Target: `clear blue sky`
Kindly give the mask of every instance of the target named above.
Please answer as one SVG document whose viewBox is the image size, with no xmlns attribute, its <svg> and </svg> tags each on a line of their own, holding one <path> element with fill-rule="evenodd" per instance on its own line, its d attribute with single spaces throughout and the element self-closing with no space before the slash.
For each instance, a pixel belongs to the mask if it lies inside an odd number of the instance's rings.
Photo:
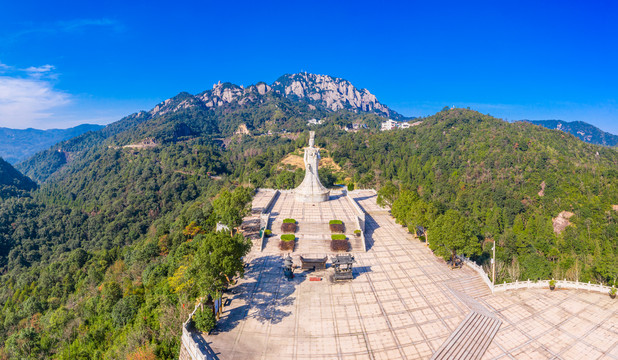
<svg viewBox="0 0 618 360">
<path fill-rule="evenodd" d="M 218 80 L 247 85 L 261 81 L 271 83 L 283 74 L 304 71 L 332 75 L 350 80 L 355 86 L 369 89 L 383 103 L 408 116 L 420 116 L 434 113 L 446 105 L 465 106 L 506 119 L 557 119 L 586 121 L 618 134 L 618 5 L 610 1 L 531 1 L 443 2 L 283 1 L 279 2 L 233 1 L 158 2 L 154 1 L 20 1 L 3 1 L 0 13 L 0 126 L 49 128 L 71 126 L 85 122 L 108 123 L 138 110 L 151 108 L 158 102 L 183 91 L 197 93 L 210 88 Z"/>
</svg>

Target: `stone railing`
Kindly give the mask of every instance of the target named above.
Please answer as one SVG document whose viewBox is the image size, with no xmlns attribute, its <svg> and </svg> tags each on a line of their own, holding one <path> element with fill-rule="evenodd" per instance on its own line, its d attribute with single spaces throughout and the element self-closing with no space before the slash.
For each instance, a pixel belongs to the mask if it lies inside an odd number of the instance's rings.
<svg viewBox="0 0 618 360">
<path fill-rule="evenodd" d="M 557 289 L 569 289 L 593 291 L 607 294 L 611 289 L 611 287 L 599 284 L 594 284 L 590 282 L 585 283 L 576 281 L 569 281 L 565 280 L 555 280 L 555 285 Z M 529 280 L 525 281 L 517 281 L 513 283 L 504 283 L 495 285 L 493 289 L 494 292 L 523 289 L 540 288 L 549 288 L 549 284 L 550 280 L 544 280 L 534 281 Z"/>
<path fill-rule="evenodd" d="M 263 250 L 265 245 L 266 231 L 268 229 L 270 218 L 270 210 L 272 206 L 279 196 L 281 192 L 277 189 L 267 204 L 262 210 L 260 214 L 260 217 L 261 245 L 260 251 Z"/>
<path fill-rule="evenodd" d="M 505 282 L 501 284 L 494 285 L 481 266 L 478 265 L 473 261 L 463 256 L 456 256 L 463 261 L 465 265 L 476 271 L 492 292 L 492 293 L 511 290 L 528 289 L 549 288 L 549 284 L 550 280 L 545 280 L 533 281 L 529 280 L 525 281 L 517 281 L 509 283 Z M 593 291 L 608 294 L 612 287 L 599 284 L 587 283 L 569 281 L 565 280 L 555 280 L 555 285 L 557 289 L 569 289 Z"/>
<path fill-rule="evenodd" d="M 189 328 L 191 321 L 192 317 L 201 305 L 197 304 L 195 308 L 188 318 L 182 325 L 181 347 L 183 347 L 186 352 L 185 354 L 182 350 L 180 356 L 181 360 L 208 360 L 213 359 L 208 354 L 204 352 L 200 346 L 194 341 L 191 331 Z"/>
<path fill-rule="evenodd" d="M 348 190 L 346 188 L 343 192 L 345 196 L 351 205 L 354 209 L 356 214 L 355 219 L 357 227 L 361 232 L 361 240 L 363 245 L 363 249 L 366 253 L 367 249 L 367 245 L 365 235 L 365 231 L 366 215 L 365 213 L 358 204 L 349 194 Z"/>
</svg>

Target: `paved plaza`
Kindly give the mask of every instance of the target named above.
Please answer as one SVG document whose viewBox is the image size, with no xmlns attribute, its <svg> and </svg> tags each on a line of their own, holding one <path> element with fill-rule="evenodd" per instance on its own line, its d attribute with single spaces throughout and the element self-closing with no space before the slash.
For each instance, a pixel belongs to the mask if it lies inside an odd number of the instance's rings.
<svg viewBox="0 0 618 360">
<path fill-rule="evenodd" d="M 204 335 L 204 342 L 219 359 L 428 359 L 452 339 L 469 319 L 480 319 L 485 316 L 496 330 L 495 337 L 484 335 L 482 327 L 467 333 L 470 338 L 487 336 L 486 346 L 477 346 L 480 359 L 618 359 L 618 301 L 613 301 L 605 294 L 582 291 L 521 290 L 492 294 L 476 272 L 466 267 L 453 271 L 425 246 L 394 221 L 388 211 L 377 206 L 375 191 L 355 191 L 349 193 L 367 213 L 366 233 L 368 249 L 352 244 L 352 253 L 356 260 L 353 280 L 335 283 L 331 279 L 333 268 L 307 273 L 297 269 L 293 280 L 287 281 L 282 272 L 283 255 L 275 245 L 277 236 L 273 236 L 263 249 L 260 241 L 255 239 L 253 249 L 246 259 L 248 264 L 245 277 L 224 296 L 225 309 L 215 331 L 209 335 Z M 292 255 L 296 264 L 300 264 L 299 256 L 332 256 L 328 249 L 328 220 L 341 218 L 346 224 L 346 231 L 352 239 L 354 211 L 345 197 L 331 194 L 331 201 L 315 204 L 294 203 L 293 196 L 283 192 L 271 208 L 271 227 L 276 234 L 283 218 L 292 217 L 299 223 L 298 245 Z M 253 201 L 254 208 L 265 207 L 273 192 L 260 190 Z"/>
</svg>

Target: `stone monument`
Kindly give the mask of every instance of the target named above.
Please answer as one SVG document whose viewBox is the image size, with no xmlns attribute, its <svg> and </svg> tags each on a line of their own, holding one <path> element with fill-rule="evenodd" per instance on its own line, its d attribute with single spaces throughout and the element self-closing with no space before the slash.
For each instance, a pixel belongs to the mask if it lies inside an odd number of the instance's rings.
<svg viewBox="0 0 618 360">
<path fill-rule="evenodd" d="M 305 176 L 299 187 L 294 190 L 296 201 L 307 203 L 314 203 L 327 201 L 329 198 L 329 190 L 324 187 L 321 183 L 318 176 L 318 168 L 320 157 L 319 150 L 314 145 L 315 132 L 311 130 L 310 134 L 309 147 L 305 148 L 304 158 L 305 168 Z"/>
</svg>

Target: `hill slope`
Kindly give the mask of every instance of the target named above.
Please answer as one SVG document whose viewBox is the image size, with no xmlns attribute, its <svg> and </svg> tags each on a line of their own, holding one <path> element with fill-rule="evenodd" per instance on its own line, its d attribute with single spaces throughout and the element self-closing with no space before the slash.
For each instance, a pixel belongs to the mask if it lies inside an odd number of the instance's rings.
<svg viewBox="0 0 618 360">
<path fill-rule="evenodd" d="M 61 141 L 66 140 L 90 131 L 95 131 L 104 127 L 101 125 L 84 124 L 72 128 L 64 129 L 60 129 L 40 130 L 31 128 L 22 130 L 20 129 L 0 128 L 0 156 L 12 164 L 25 160 L 36 153 L 49 147 Z"/>
<path fill-rule="evenodd" d="M 39 182 L 43 182 L 74 159 L 82 158 L 81 153 L 91 151 L 92 146 L 99 144 L 110 147 L 119 147 L 138 144 L 145 142 L 159 144 L 175 142 L 180 140 L 201 137 L 229 137 L 243 124 L 251 134 L 257 135 L 272 131 L 301 131 L 307 128 L 306 121 L 312 118 L 324 119 L 327 124 L 347 125 L 359 120 L 373 128 L 377 128 L 386 115 L 398 118 L 404 117 L 381 104 L 366 90 L 358 90 L 345 80 L 322 75 L 300 74 L 282 76 L 271 87 L 262 82 L 246 88 L 228 83 L 216 83 L 212 89 L 196 95 L 181 93 L 156 105 L 152 110 L 132 114 L 98 131 L 84 134 L 56 145 L 16 165 L 19 170 Z M 303 97 L 296 96 L 296 86 L 305 88 Z"/>
<path fill-rule="evenodd" d="M 23 175 L 7 162 L 0 158 L 0 198 L 5 198 L 17 195 L 18 194 L 35 189 L 37 185 L 30 179 Z"/>
<path fill-rule="evenodd" d="M 607 146 L 618 146 L 618 136 L 604 131 L 590 124 L 580 121 L 568 122 L 560 120 L 523 120 L 523 121 L 542 126 L 546 128 L 560 130 L 573 135 L 583 141 L 589 143 Z"/>
</svg>

